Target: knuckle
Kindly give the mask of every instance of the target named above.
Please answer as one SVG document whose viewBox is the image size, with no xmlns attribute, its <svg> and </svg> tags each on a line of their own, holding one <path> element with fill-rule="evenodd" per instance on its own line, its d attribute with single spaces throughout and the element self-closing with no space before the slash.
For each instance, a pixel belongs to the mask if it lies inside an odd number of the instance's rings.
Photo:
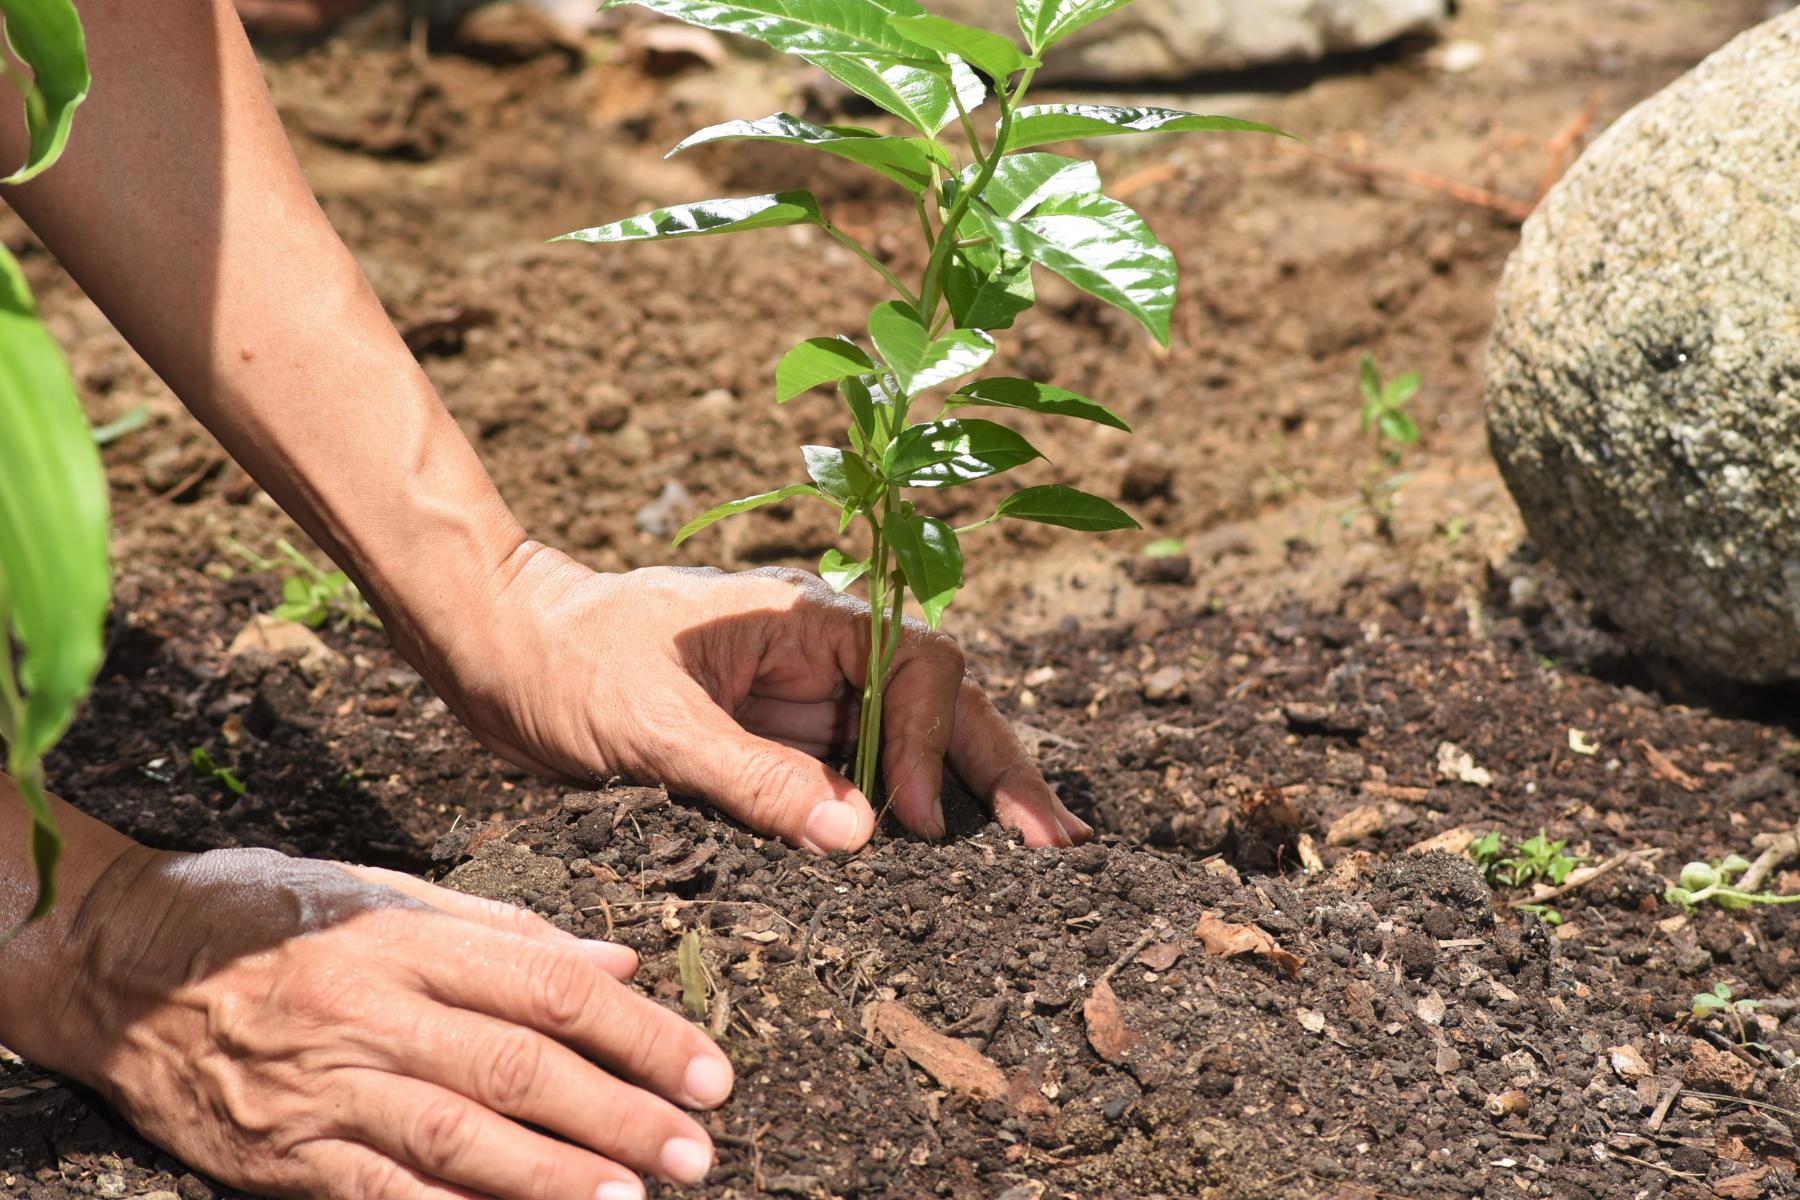
<svg viewBox="0 0 1800 1200">
<path fill-rule="evenodd" d="M 753 754 L 739 766 L 739 775 L 747 801 L 747 812 L 742 819 L 759 828 L 776 828 L 799 782 L 794 761 L 787 755 L 770 751 Z"/>
<path fill-rule="evenodd" d="M 343 1200 L 402 1200 L 417 1191 L 408 1185 L 412 1182 L 400 1165 L 384 1155 L 370 1153 L 349 1173 L 341 1192 Z"/>
<path fill-rule="evenodd" d="M 406 1156 L 421 1169 L 433 1175 L 443 1176 L 467 1153 L 472 1135 L 469 1103 L 460 1098 L 446 1095 L 427 1101 L 414 1112 L 405 1132 L 403 1143 Z"/>
<path fill-rule="evenodd" d="M 490 1046 L 480 1085 L 481 1099 L 488 1107 L 507 1112 L 517 1112 L 529 1098 L 542 1077 L 544 1044 L 539 1036 L 526 1029 L 514 1028 L 500 1035 Z"/>
<path fill-rule="evenodd" d="M 594 969 L 561 948 L 547 948 L 539 953 L 530 975 L 535 1010 L 546 1027 L 545 1032 L 555 1034 L 567 1032 L 578 1023 L 594 998 Z"/>
</svg>

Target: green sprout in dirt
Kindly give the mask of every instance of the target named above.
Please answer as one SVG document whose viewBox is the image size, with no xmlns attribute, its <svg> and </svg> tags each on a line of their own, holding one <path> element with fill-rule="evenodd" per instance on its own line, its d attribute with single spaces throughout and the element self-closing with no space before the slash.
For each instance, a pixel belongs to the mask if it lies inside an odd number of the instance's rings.
<svg viewBox="0 0 1800 1200">
<path fill-rule="evenodd" d="M 1372 517 L 1377 535 L 1391 542 L 1393 538 L 1393 515 L 1401 488 L 1411 475 L 1394 471 L 1402 462 L 1401 449 L 1419 442 L 1420 430 L 1404 409 L 1422 386 L 1418 372 L 1407 372 L 1383 383 L 1374 355 L 1363 353 L 1359 368 L 1359 389 L 1363 400 L 1359 414 L 1359 433 L 1373 432 L 1374 459 L 1359 485 L 1362 504 L 1344 515 L 1345 526 L 1361 511 Z"/>
<path fill-rule="evenodd" d="M 1761 1002 L 1753 999 L 1733 1000 L 1730 987 L 1724 983 L 1717 983 L 1711 993 L 1701 993 L 1693 996 L 1692 1013 L 1694 1018 L 1702 1020 L 1721 1012 L 1729 1016 L 1736 1026 L 1739 1044 L 1766 1049 L 1759 1043 L 1749 1042 L 1743 1016 L 1762 1006 Z"/>
<path fill-rule="evenodd" d="M 1502 851 L 1502 835 L 1497 831 L 1492 831 L 1470 845 L 1468 852 L 1490 886 L 1516 888 L 1541 880 L 1559 887 L 1575 867 L 1588 860 L 1586 856 L 1570 856 L 1564 853 L 1568 841 L 1551 841 L 1541 829 L 1537 836 L 1514 846 L 1510 856 Z"/>
<path fill-rule="evenodd" d="M 1690 862 L 1682 869 L 1676 884 L 1665 890 L 1664 901 L 1690 912 L 1708 901 L 1728 910 L 1743 910 L 1754 904 L 1782 904 L 1800 902 L 1800 894 L 1790 895 L 1746 891 L 1733 886 L 1732 880 L 1751 868 L 1753 863 L 1734 853 L 1716 863 Z"/>
<path fill-rule="evenodd" d="M 194 770 L 200 778 L 217 780 L 235 795 L 243 795 L 246 789 L 245 784 L 238 779 L 232 770 L 217 765 L 204 748 L 196 747 L 191 750 L 190 759 Z"/>
<path fill-rule="evenodd" d="M 1128 431 L 1126 422 L 1095 401 L 1023 378 L 987 378 L 965 383 L 995 355 L 993 336 L 1035 303 L 1032 268 L 1041 267 L 1133 317 L 1166 347 L 1176 290 L 1175 258 L 1131 208 L 1104 195 L 1095 165 L 1032 148 L 1116 134 L 1223 130 L 1279 133 L 1265 125 L 1156 108 L 1023 103 L 1044 50 L 1130 0 L 1016 0 L 1022 43 L 928 13 L 913 0 L 640 0 L 646 8 L 711 30 L 752 38 L 807 60 L 911 129 L 893 134 L 844 125 L 818 126 L 786 113 L 716 125 L 691 135 L 671 152 L 729 139 L 807 146 L 865 166 L 912 194 L 924 250 L 922 272 L 910 283 L 832 220 L 809 191 L 678 205 L 565 236 L 594 243 L 676 238 L 802 225 L 818 226 L 880 276 L 897 298 L 875 306 L 863 327 L 806 339 L 781 358 L 774 374 L 778 404 L 818 387 L 836 386 L 851 419 L 843 445 L 801 447 L 809 481 L 722 505 L 679 530 L 677 544 L 722 518 L 795 497 L 816 497 L 837 509 L 840 532 L 863 520 L 868 551 L 859 558 L 828 550 L 818 570 L 839 592 L 866 578 L 870 603 L 870 639 L 854 780 L 867 796 L 877 795 L 884 683 L 899 644 L 903 596 L 910 589 L 928 625 L 937 628 L 964 579 L 960 535 L 1007 517 L 1093 532 L 1139 528 L 1131 517 L 1104 499 L 1058 484 L 1027 487 L 1003 499 L 991 516 L 958 529 L 925 512 L 904 493 L 952 488 L 994 476 L 1044 457 L 1008 425 L 954 414 L 978 406 L 1082 419 Z M 984 136 L 973 114 L 992 97 L 999 120 Z"/>
<path fill-rule="evenodd" d="M 272 615 L 279 619 L 297 622 L 316 629 L 332 619 L 339 629 L 357 622 L 379 630 L 381 622 L 361 596 L 360 591 L 343 571 L 324 571 L 284 539 L 276 539 L 276 548 L 291 566 L 263 557 L 234 539 L 226 539 L 226 547 L 260 573 L 282 574 L 283 603 L 275 608 Z"/>
</svg>

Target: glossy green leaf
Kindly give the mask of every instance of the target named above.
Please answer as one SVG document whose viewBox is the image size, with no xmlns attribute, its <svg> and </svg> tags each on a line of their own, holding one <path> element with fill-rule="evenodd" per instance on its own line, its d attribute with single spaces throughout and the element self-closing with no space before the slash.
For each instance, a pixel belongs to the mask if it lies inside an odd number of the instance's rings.
<svg viewBox="0 0 1800 1200">
<path fill-rule="evenodd" d="M 1020 490 L 1007 498 L 997 508 L 1000 516 L 1043 523 L 1088 532 L 1141 528 L 1138 522 L 1116 506 L 1102 498 L 1062 485 L 1047 485 Z"/>
<path fill-rule="evenodd" d="M 1038 54 L 1056 42 L 1088 24 L 1128 4 L 1132 0 L 1016 0 L 1017 19 L 1033 54 Z"/>
<path fill-rule="evenodd" d="M 786 354 L 776 368 L 777 401 L 784 402 L 817 386 L 865 374 L 876 368 L 864 352 L 846 339 L 821 337 L 807 340 Z"/>
<path fill-rule="evenodd" d="M 1023 379 L 1011 378 L 992 378 L 973 382 L 961 388 L 947 400 L 946 411 L 971 406 L 989 406 L 1019 409 L 1043 414 L 1084 419 L 1129 432 L 1131 428 L 1123 419 L 1097 403 L 1065 390 Z"/>
<path fill-rule="evenodd" d="M 13 257 L 0 248 L 0 674 L 0 732 L 7 740 L 7 767 L 17 783 L 32 821 L 32 853 L 41 889 L 31 919 L 49 911 L 55 900 L 54 869 L 62 847 L 45 794 L 40 758 L 64 732 L 102 659 L 102 628 L 112 584 L 108 559 L 108 491 L 95 443 L 58 347 L 39 321 L 27 285 Z M 11 667 L 13 646 L 19 651 L 15 681 Z"/>
<path fill-rule="evenodd" d="M 834 548 L 826 551 L 820 562 L 819 575 L 835 591 L 841 593 L 868 571 L 871 564 L 868 558 L 858 561 L 853 560 Z"/>
<path fill-rule="evenodd" d="M 7 43 L 15 55 L 32 69 L 32 82 L 21 85 L 30 146 L 26 162 L 13 174 L 0 182 L 17 185 L 36 176 L 60 158 L 70 133 L 74 112 L 86 97 L 90 83 L 83 30 L 75 8 L 66 0 L 0 0 L 0 14 L 4 14 Z"/>
<path fill-rule="evenodd" d="M 778 490 L 722 504 L 695 518 L 679 530 L 671 544 L 674 548 L 699 531 L 725 518 L 766 505 L 780 502 L 798 496 L 819 494 L 819 489 L 809 484 L 794 484 Z"/>
<path fill-rule="evenodd" d="M 807 54 L 805 58 L 860 95 L 933 137 L 956 117 L 958 99 L 964 112 L 973 112 L 986 100 L 987 87 L 961 60 L 950 64 L 948 80 L 939 72 L 884 58 L 844 54 Z"/>
<path fill-rule="evenodd" d="M 896 440 L 883 461 L 884 474 L 899 486 L 929 488 L 956 486 L 1003 472 L 1043 456 L 1020 435 L 997 423 L 976 419 L 951 419 L 908 427 Z"/>
<path fill-rule="evenodd" d="M 731 140 L 755 140 L 809 146 L 869 167 L 918 195 L 931 186 L 933 160 L 948 169 L 948 155 L 941 145 L 931 139 L 888 137 L 869 130 L 847 126 L 816 126 L 784 112 L 754 121 L 733 121 L 701 129 L 678 144 L 666 158 L 698 144 Z"/>
<path fill-rule="evenodd" d="M 873 375 L 847 377 L 840 381 L 839 390 L 852 414 L 854 429 L 871 447 L 878 432 L 878 423 L 876 417 L 874 393 L 878 386 Z M 885 447 L 874 447 L 878 452 Z"/>
<path fill-rule="evenodd" d="M 956 55 L 1002 84 L 1015 72 L 1042 65 L 1039 61 L 1021 53 L 1009 38 L 985 30 L 977 29 L 943 17 L 929 14 L 917 16 L 894 16 L 889 22 L 909 39 L 943 53 Z"/>
<path fill-rule="evenodd" d="M 883 522 L 883 533 L 894 552 L 909 587 L 918 601 L 928 625 L 935 630 L 962 583 L 963 560 L 957 535 L 948 525 L 934 518 L 915 515 L 907 518 L 892 513 Z"/>
<path fill-rule="evenodd" d="M 1009 221 L 978 200 L 970 209 L 998 246 L 1009 253 L 1024 255 L 1098 298 L 1119 307 L 1143 324 L 1163 346 L 1168 344 L 1170 318 L 1175 298 L 1177 274 L 1173 252 L 1149 236 L 1148 227 L 1128 207 L 1102 196 L 1060 196 L 1049 199 L 1022 222 Z"/>
<path fill-rule="evenodd" d="M 1003 156 L 983 194 L 983 199 L 1000 215 L 1010 220 L 1021 220 L 1050 198 L 1062 196 L 1100 196 L 1102 185 L 1097 168 L 1092 162 L 1041 152 Z M 966 187 L 974 181 L 979 169 L 970 166 L 958 179 Z"/>
<path fill-rule="evenodd" d="M 550 240 L 604 243 L 709 235 L 804 224 L 823 225 L 825 221 L 811 192 L 796 191 L 738 199 L 711 200 L 659 209 L 612 224 L 576 231 Z"/>
<path fill-rule="evenodd" d="M 875 480 L 868 466 L 858 455 L 845 453 L 837 448 L 811 445 L 801 447 L 808 471 L 822 493 L 847 508 L 859 500 L 868 496 L 875 488 Z"/>
<path fill-rule="evenodd" d="M 878 305 L 869 317 L 869 331 L 879 355 L 908 397 L 932 387 L 964 376 L 984 366 L 995 350 L 992 338 L 978 329 L 956 329 L 934 340 L 930 336 L 916 310 L 903 302 L 891 301 Z"/>
<path fill-rule="evenodd" d="M 989 331 L 1010 328 L 1018 315 L 1030 309 L 1037 302 L 1030 260 L 1022 257 L 1008 257 L 989 243 L 955 250 L 946 267 L 944 277 L 944 292 L 955 326 Z"/>
<path fill-rule="evenodd" d="M 818 53 L 887 54 L 936 58 L 936 53 L 907 38 L 887 22 L 890 16 L 922 16 L 925 10 L 913 0 L 630 0 L 642 7 L 693 25 L 755 39 L 790 54 L 809 55 Z M 613 0 L 612 8 L 624 0 Z"/>
<path fill-rule="evenodd" d="M 1229 117 L 1197 115 L 1163 108 L 1070 104 L 1025 106 L 1015 114 L 1008 136 L 1007 152 L 1068 140 L 1136 133 L 1159 133 L 1221 131 L 1264 133 L 1287 137 L 1293 136 L 1271 126 Z"/>
</svg>

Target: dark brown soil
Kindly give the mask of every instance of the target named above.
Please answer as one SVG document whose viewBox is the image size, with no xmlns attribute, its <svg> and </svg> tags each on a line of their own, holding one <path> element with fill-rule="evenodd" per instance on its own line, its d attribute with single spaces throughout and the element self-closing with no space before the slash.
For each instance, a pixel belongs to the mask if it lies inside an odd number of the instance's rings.
<svg viewBox="0 0 1800 1200">
<path fill-rule="evenodd" d="M 1020 423 L 1055 461 L 1052 478 L 1119 497 L 1156 535 L 1187 538 L 1195 588 L 1128 579 L 1139 534 L 1104 547 L 1032 528 L 987 534 L 957 625 L 976 669 L 1099 843 L 1075 852 L 1023 851 L 964 802 L 944 846 L 884 833 L 865 854 L 816 861 L 760 840 L 684 798 L 631 788 L 571 796 L 486 754 L 372 630 L 328 631 L 341 667 L 223 653 L 237 630 L 279 592 L 226 547 L 299 538 L 15 224 L 3 234 L 24 256 L 97 420 L 149 403 L 152 425 L 108 447 L 122 573 L 107 665 L 91 703 L 50 764 L 60 794 L 150 845 L 193 850 L 244 844 L 401 867 L 534 906 L 560 925 L 638 947 L 645 990 L 679 1006 L 674 946 L 695 929 L 741 1087 L 713 1122 L 722 1154 L 710 1195 L 880 1196 L 1535 1196 L 1792 1195 L 1800 1091 L 1775 1064 L 1800 1049 L 1789 908 L 1681 916 L 1659 896 L 1684 861 L 1738 852 L 1800 818 L 1790 726 L 1717 716 L 1533 562 L 1481 448 L 1478 374 L 1492 286 L 1516 235 L 1509 219 L 1246 139 L 1186 139 L 1102 156 L 1184 265 L 1170 354 L 1073 294 L 1057 294 L 1001 342 L 1009 367 L 1109 401 L 1140 427 L 1131 440 Z M 836 535 L 805 508 L 769 510 L 671 552 L 643 508 L 676 481 L 697 506 L 789 481 L 798 440 L 833 440 L 842 426 L 824 397 L 765 404 L 773 360 L 797 337 L 850 328 L 876 294 L 821 247 L 768 236 L 663 247 L 542 247 L 541 238 L 658 203 L 810 185 L 840 222 L 907 263 L 907 211 L 846 173 L 776 152 L 659 161 L 663 146 L 706 122 L 820 101 L 779 62 L 659 74 L 628 62 L 575 70 L 559 50 L 510 67 L 411 54 L 375 22 L 266 71 L 319 195 L 529 530 L 603 570 L 660 562 L 809 565 Z M 1421 48 L 1230 107 L 1304 133 L 1319 152 L 1436 171 L 1529 199 L 1545 166 L 1544 144 L 1595 98 L 1598 128 L 1764 13 L 1763 3 L 1532 3 L 1466 2 L 1450 33 L 1488 46 L 1485 65 L 1444 76 Z M 26 1064 L 0 1062 L 0 1189 L 30 1200 L 224 1192 L 131 1136 L 91 1095 Z M 1367 467 L 1348 382 L 1361 351 L 1426 374 L 1420 471 L 1474 479 L 1488 497 L 1453 524 L 1415 483 L 1392 545 L 1325 519 Z M 1644 854 L 1555 904 L 1565 922 L 1553 929 L 1491 897 L 1465 861 L 1406 850 L 1459 828 L 1522 840 L 1543 830 L 1594 861 Z M 973 1098 L 884 1043 L 872 1004 L 895 1003 L 976 1048 L 1009 1082 L 1003 1097 Z M 1767 1001 L 1739 1074 L 1684 1012 L 1717 982 Z M 1292 979 L 1268 958 L 1209 956 L 1195 932 L 1204 914 L 1261 931 L 1304 962 Z M 1108 970 L 1127 1033 L 1095 1050 L 1085 1009 Z M 1275 573 L 1231 602 L 1219 582 L 1273 538 Z M 191 769 L 196 745 L 245 780 L 242 800 Z M 1485 786 L 1454 780 L 1458 750 L 1491 777 Z"/>
</svg>

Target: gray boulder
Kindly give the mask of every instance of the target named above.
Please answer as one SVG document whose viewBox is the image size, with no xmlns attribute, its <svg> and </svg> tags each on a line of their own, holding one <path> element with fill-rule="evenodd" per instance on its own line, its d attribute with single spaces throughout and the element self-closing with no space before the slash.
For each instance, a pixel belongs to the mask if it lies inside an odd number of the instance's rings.
<svg viewBox="0 0 1800 1200">
<path fill-rule="evenodd" d="M 1488 357 L 1486 409 L 1491 447 L 1535 541 L 1618 624 L 1665 652 L 1710 672 L 1751 683 L 1800 678 L 1800 17 L 1799 10 L 1746 32 L 1600 136 L 1530 220 L 1500 284 Z"/>
<path fill-rule="evenodd" d="M 1192 74 L 1266 64 L 1317 60 L 1329 54 L 1371 48 L 1407 34 L 1432 32 L 1446 15 L 1447 0 L 1138 0 L 1134 4 L 1077 32 L 1050 52 L 1038 80 L 1129 81 L 1176 79 Z M 961 21 L 1017 36 L 1014 0 L 947 0 L 929 5 L 932 10 Z"/>
</svg>

